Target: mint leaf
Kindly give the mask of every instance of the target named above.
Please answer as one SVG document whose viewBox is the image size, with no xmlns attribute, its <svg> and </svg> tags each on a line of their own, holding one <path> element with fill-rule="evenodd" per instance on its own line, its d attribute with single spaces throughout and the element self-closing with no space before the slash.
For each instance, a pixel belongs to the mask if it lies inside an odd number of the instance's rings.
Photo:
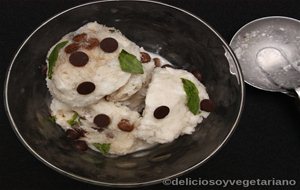
<svg viewBox="0 0 300 190">
<path fill-rule="evenodd" d="M 56 123 L 56 116 L 55 115 L 53 116 L 50 115 L 48 118 L 49 121 L 54 124 Z"/>
<path fill-rule="evenodd" d="M 67 123 L 71 126 L 75 126 L 73 125 L 79 124 L 80 120 L 79 121 L 80 118 L 77 112 L 75 112 L 72 117 L 71 119 L 67 120 Z"/>
<path fill-rule="evenodd" d="M 199 93 L 197 88 L 193 82 L 187 79 L 181 78 L 182 79 L 183 87 L 187 97 L 187 104 L 186 104 L 190 111 L 195 115 L 197 115 L 199 112 L 200 102 Z"/>
<path fill-rule="evenodd" d="M 108 143 L 102 143 L 104 144 L 98 143 L 93 143 L 94 146 L 104 155 L 108 153 L 110 149 L 110 145 L 112 144 Z"/>
<path fill-rule="evenodd" d="M 57 60 L 60 49 L 62 49 L 68 42 L 69 41 L 65 41 L 58 43 L 53 49 L 50 54 L 48 58 L 47 57 L 48 63 L 48 78 L 51 79 L 52 79 L 53 69 Z"/>
<path fill-rule="evenodd" d="M 123 49 L 122 50 L 119 55 L 118 59 L 119 59 L 120 66 L 123 71 L 126 72 L 134 74 L 142 74 L 144 73 L 142 63 L 133 55 L 127 52 Z"/>
</svg>

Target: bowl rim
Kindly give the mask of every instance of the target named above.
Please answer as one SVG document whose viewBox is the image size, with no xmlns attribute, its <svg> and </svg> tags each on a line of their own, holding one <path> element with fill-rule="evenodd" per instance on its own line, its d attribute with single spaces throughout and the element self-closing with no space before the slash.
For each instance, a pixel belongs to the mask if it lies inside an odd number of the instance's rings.
<svg viewBox="0 0 300 190">
<path fill-rule="evenodd" d="M 6 113 L 9 119 L 10 124 L 12 128 L 19 140 L 32 155 L 39 160 L 44 164 L 55 171 L 63 175 L 79 181 L 84 182 L 95 185 L 114 187 L 138 187 L 152 185 L 161 183 L 167 180 L 173 179 L 178 177 L 197 168 L 203 164 L 219 151 L 228 141 L 228 140 L 232 135 L 238 124 L 240 120 L 242 111 L 244 107 L 245 97 L 245 89 L 243 77 L 240 66 L 236 57 L 231 48 L 216 30 L 214 29 L 204 21 L 198 17 L 191 13 L 175 6 L 164 3 L 151 0 L 99 0 L 77 5 L 65 10 L 58 13 L 53 16 L 45 21 L 32 32 L 24 41 L 18 49 L 13 58 L 7 70 L 6 75 L 4 86 L 4 104 Z M 216 35 L 232 58 L 236 71 L 235 75 L 239 84 L 241 90 L 240 93 L 241 96 L 239 108 L 237 116 L 230 130 L 226 136 L 223 140 L 206 158 L 194 165 L 184 170 L 179 172 L 160 179 L 156 179 L 154 180 L 134 183 L 113 183 L 94 180 L 69 172 L 65 171 L 54 165 L 35 152 L 25 140 L 19 131 L 15 123 L 10 110 L 8 103 L 8 85 L 10 77 L 10 73 L 15 61 L 23 47 L 37 31 L 41 29 L 45 25 L 61 15 L 68 12 L 85 6 L 102 3 L 117 2 L 137 2 L 154 4 L 170 8 L 188 15 L 202 23 Z"/>
</svg>

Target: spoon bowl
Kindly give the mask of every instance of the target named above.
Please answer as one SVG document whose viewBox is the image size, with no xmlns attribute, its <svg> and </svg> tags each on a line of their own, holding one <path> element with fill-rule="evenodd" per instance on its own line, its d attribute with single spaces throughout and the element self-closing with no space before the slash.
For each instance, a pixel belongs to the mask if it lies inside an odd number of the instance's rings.
<svg viewBox="0 0 300 190">
<path fill-rule="evenodd" d="M 292 96 L 299 92 L 300 82 L 300 21 L 292 18 L 279 16 L 272 16 L 258 19 L 251 22 L 242 27 L 234 36 L 231 41 L 230 45 L 234 51 L 240 63 L 244 77 L 245 82 L 257 88 L 268 91 L 275 91 L 285 93 Z"/>
</svg>

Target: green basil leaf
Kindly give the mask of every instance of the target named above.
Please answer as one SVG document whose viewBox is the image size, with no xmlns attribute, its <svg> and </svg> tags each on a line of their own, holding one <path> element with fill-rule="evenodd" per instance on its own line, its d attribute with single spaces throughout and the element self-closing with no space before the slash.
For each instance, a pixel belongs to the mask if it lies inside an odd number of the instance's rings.
<svg viewBox="0 0 300 190">
<path fill-rule="evenodd" d="M 183 87 L 187 97 L 187 104 L 186 104 L 190 111 L 195 115 L 197 115 L 199 112 L 200 103 L 199 92 L 197 88 L 193 82 L 187 79 L 181 78 L 182 79 Z"/>
<path fill-rule="evenodd" d="M 102 143 L 104 144 L 98 143 L 93 143 L 94 146 L 104 155 L 108 153 L 110 149 L 110 145 L 112 144 L 106 143 Z"/>
<path fill-rule="evenodd" d="M 48 78 L 51 79 L 52 79 L 53 69 L 57 60 L 60 49 L 62 49 L 68 42 L 69 41 L 65 41 L 58 43 L 53 49 L 50 54 L 48 58 L 47 57 L 48 63 Z"/>
<path fill-rule="evenodd" d="M 80 123 L 80 118 L 78 114 L 78 113 L 75 112 L 72 117 L 71 119 L 67 120 L 67 123 L 71 126 L 73 126 Z"/>
<path fill-rule="evenodd" d="M 122 50 L 119 55 L 118 59 L 119 59 L 120 66 L 123 71 L 126 72 L 134 74 L 142 74 L 144 73 L 142 63 L 133 55 L 127 52 L 123 49 Z"/>
</svg>

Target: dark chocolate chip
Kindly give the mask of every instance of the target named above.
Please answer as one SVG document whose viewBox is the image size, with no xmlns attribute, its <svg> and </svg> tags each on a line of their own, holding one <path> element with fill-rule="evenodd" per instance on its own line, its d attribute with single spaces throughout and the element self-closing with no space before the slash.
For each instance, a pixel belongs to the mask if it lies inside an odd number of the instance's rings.
<svg viewBox="0 0 300 190">
<path fill-rule="evenodd" d="M 96 38 L 89 38 L 86 43 L 87 43 L 84 47 L 89 50 L 94 48 L 98 46 L 99 46 L 100 43 L 98 39 Z"/>
<path fill-rule="evenodd" d="M 77 52 L 74 52 L 70 55 L 69 60 L 69 62 L 73 65 L 77 67 L 81 67 L 86 65 L 88 63 L 89 59 L 88 55 L 86 53 L 79 51 L 75 51 Z"/>
<path fill-rule="evenodd" d="M 203 80 L 203 78 L 201 73 L 199 72 L 201 71 L 195 70 L 191 71 L 191 72 L 201 83 Z"/>
<path fill-rule="evenodd" d="M 161 66 L 161 62 L 159 58 L 155 58 L 153 59 L 154 61 L 155 67 L 160 67 Z"/>
<path fill-rule="evenodd" d="M 169 107 L 165 106 L 161 106 L 157 108 L 156 109 L 154 112 L 154 114 L 153 114 L 156 119 L 161 119 L 167 116 L 168 115 L 170 110 Z"/>
<path fill-rule="evenodd" d="M 150 62 L 151 58 L 149 54 L 145 52 L 140 52 L 141 56 L 141 61 L 142 63 L 146 63 Z"/>
<path fill-rule="evenodd" d="M 75 42 L 80 42 L 86 40 L 87 34 L 86 33 L 83 33 L 79 34 L 75 36 L 74 36 L 72 40 Z"/>
<path fill-rule="evenodd" d="M 73 144 L 74 148 L 80 151 L 86 151 L 88 148 L 88 146 L 86 142 L 82 140 L 76 140 L 78 141 L 74 141 Z"/>
<path fill-rule="evenodd" d="M 80 83 L 77 87 L 77 92 L 82 95 L 86 95 L 92 93 L 95 89 L 96 88 L 94 83 L 88 81 Z"/>
<path fill-rule="evenodd" d="M 118 124 L 118 128 L 123 131 L 129 132 L 133 130 L 134 128 L 135 127 L 131 124 L 130 124 L 129 120 L 126 119 L 122 119 Z"/>
<path fill-rule="evenodd" d="M 200 103 L 200 109 L 204 111 L 211 112 L 214 110 L 214 105 L 213 101 L 212 101 L 209 99 L 203 99 Z"/>
<path fill-rule="evenodd" d="M 111 53 L 115 51 L 116 49 L 117 51 L 118 46 L 118 42 L 113 38 L 109 38 L 111 37 L 103 39 L 100 43 L 100 47 L 103 51 L 107 53 Z"/>
<path fill-rule="evenodd" d="M 98 114 L 94 119 L 93 121 L 96 126 L 100 128 L 106 128 L 110 123 L 111 122 L 110 117 L 105 114 Z"/>
<path fill-rule="evenodd" d="M 68 44 L 70 45 L 66 46 L 64 50 L 65 50 L 65 53 L 70 54 L 68 53 L 72 53 L 76 51 L 80 48 L 79 44 L 75 43 L 71 43 L 73 44 Z"/>
<path fill-rule="evenodd" d="M 164 64 L 166 65 L 162 65 L 161 68 L 164 68 L 169 67 L 175 69 L 175 67 L 169 64 Z"/>
<path fill-rule="evenodd" d="M 79 134 L 76 130 L 70 129 L 69 128 L 66 132 L 66 136 L 68 139 L 75 140 L 79 138 L 80 138 L 81 134 L 80 136 L 80 132 Z"/>
</svg>

